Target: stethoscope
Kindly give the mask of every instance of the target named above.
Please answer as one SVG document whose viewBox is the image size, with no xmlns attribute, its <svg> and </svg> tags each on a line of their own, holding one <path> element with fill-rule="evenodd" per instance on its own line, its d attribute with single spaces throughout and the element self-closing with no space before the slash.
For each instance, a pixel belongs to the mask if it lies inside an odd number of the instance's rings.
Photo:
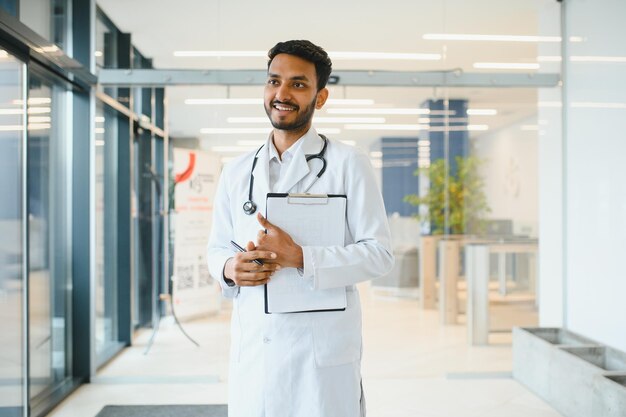
<svg viewBox="0 0 626 417">
<path fill-rule="evenodd" d="M 258 154 L 265 145 L 262 145 L 255 154 L 250 175 L 248 200 L 243 205 L 243 210 L 245 214 L 250 215 L 254 214 L 257 209 L 257 204 L 252 200 L 254 177 L 253 173 L 258 159 Z M 323 164 L 316 177 L 312 183 L 304 191 L 305 194 L 311 187 L 325 172 L 327 164 L 324 156 L 328 143 L 328 139 L 326 136 L 319 134 L 323 141 L 323 146 L 320 152 L 316 154 L 306 155 L 306 163 L 314 159 L 320 159 Z"/>
</svg>

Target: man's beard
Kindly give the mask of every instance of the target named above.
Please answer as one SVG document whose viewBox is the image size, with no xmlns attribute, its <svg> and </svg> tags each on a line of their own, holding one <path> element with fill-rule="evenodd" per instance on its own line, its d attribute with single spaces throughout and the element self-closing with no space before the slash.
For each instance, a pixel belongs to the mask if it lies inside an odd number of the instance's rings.
<svg viewBox="0 0 626 417">
<path fill-rule="evenodd" d="M 274 121 L 271 116 L 271 112 L 273 108 L 274 104 L 281 103 L 277 101 L 271 101 L 269 108 L 266 104 L 265 109 L 266 113 L 272 125 L 275 129 L 282 130 L 291 131 L 300 129 L 308 124 L 313 116 L 315 109 L 315 104 L 317 100 L 316 96 L 311 103 L 299 114 L 297 116 L 295 120 L 291 122 L 285 121 Z M 288 102 L 282 103 L 297 108 L 293 111 L 299 112 L 300 107 Z"/>
</svg>

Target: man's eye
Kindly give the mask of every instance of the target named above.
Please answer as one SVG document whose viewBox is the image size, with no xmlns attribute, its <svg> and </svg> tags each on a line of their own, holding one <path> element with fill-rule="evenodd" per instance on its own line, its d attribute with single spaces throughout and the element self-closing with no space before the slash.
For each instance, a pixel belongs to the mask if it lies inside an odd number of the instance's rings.
<svg viewBox="0 0 626 417">
<path fill-rule="evenodd" d="M 278 83 L 277 80 L 271 79 L 266 82 L 270 85 L 276 85 Z"/>
<path fill-rule="evenodd" d="M 294 83 L 294 87 L 298 88 L 302 88 L 306 86 L 302 83 Z"/>
</svg>

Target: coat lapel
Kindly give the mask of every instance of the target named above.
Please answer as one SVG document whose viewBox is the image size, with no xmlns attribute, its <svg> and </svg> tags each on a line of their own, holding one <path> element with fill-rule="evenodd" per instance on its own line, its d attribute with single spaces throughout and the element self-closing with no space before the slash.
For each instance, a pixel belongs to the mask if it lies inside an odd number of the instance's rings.
<svg viewBox="0 0 626 417">
<path fill-rule="evenodd" d="M 269 185 L 269 157 L 268 142 L 259 153 L 257 163 L 254 172 L 254 183 L 253 200 L 258 204 L 259 208 L 263 208 L 264 213 L 265 202 L 267 193 L 271 192 Z"/>
<path fill-rule="evenodd" d="M 294 155 L 292 160 L 286 173 L 282 174 L 277 189 L 281 192 L 298 192 L 302 187 L 293 188 L 304 178 L 310 173 L 311 169 L 306 160 L 306 155 L 315 154 L 319 152 L 322 145 L 322 141 L 315 130 L 312 127 L 303 138 L 303 142 L 298 148 Z"/>
</svg>

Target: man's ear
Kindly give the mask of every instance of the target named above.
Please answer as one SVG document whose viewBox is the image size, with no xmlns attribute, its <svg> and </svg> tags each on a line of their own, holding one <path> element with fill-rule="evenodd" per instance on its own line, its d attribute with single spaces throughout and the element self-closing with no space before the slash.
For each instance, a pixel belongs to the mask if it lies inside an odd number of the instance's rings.
<svg viewBox="0 0 626 417">
<path fill-rule="evenodd" d="M 327 88 L 324 88 L 317 93 L 316 105 L 315 106 L 317 110 L 321 109 L 324 105 L 327 99 L 328 99 L 329 91 Z"/>
</svg>

